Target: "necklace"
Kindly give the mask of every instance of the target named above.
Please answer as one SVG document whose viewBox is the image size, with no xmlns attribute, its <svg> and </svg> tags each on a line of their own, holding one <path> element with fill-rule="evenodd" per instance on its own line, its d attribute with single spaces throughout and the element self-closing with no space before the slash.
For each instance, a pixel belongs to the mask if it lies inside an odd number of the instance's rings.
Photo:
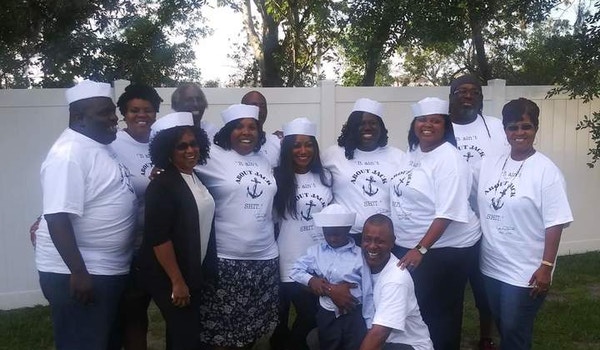
<svg viewBox="0 0 600 350">
<path fill-rule="evenodd" d="M 526 161 L 526 160 L 536 152 L 533 148 L 524 158 L 521 162 L 521 163 L 517 171 L 514 175 L 515 176 L 511 176 L 508 174 L 504 177 L 509 178 L 513 177 L 512 178 L 510 182 L 512 185 L 512 181 L 518 176 Z M 510 153 L 506 158 L 503 164 L 500 175 L 501 177 L 504 176 L 504 171 L 508 160 L 510 156 Z"/>
<path fill-rule="evenodd" d="M 535 153 L 535 150 L 530 151 L 521 163 L 518 169 L 515 174 L 511 177 L 507 172 L 506 177 L 504 174 L 505 168 L 508 160 L 510 156 L 510 154 L 506 157 L 498 179 L 494 187 L 500 187 L 499 192 L 497 192 L 497 196 L 491 197 L 491 205 L 494 210 L 498 210 L 504 206 L 504 197 L 508 195 L 510 197 L 514 195 L 515 190 L 513 184 L 514 179 L 518 177 L 526 161 L 529 157 Z M 502 185 L 502 180 L 503 176 L 506 179 Z M 510 181 L 507 180 L 510 179 Z"/>
</svg>

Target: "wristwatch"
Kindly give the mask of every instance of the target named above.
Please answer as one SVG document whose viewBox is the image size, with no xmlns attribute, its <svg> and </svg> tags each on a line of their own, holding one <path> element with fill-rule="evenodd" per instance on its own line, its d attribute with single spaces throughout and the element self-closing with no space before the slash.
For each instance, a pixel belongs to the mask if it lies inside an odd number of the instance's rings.
<svg viewBox="0 0 600 350">
<path fill-rule="evenodd" d="M 418 250 L 421 255 L 425 255 L 428 251 L 429 250 L 425 247 L 419 244 L 417 244 L 414 249 Z"/>
</svg>

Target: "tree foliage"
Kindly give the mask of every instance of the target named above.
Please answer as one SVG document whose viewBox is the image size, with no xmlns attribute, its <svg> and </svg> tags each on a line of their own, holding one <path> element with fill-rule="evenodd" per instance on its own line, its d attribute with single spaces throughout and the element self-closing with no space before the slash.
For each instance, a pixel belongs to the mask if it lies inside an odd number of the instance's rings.
<svg viewBox="0 0 600 350">
<path fill-rule="evenodd" d="M 461 71 L 468 71 L 480 76 L 482 80 L 488 80 L 494 77 L 494 63 L 490 59 L 490 45 L 511 40 L 526 25 L 539 21 L 547 16 L 549 11 L 560 0 L 507 0 L 501 1 L 479 0 L 435 0 L 424 3 L 411 1 L 389 0 L 356 0 L 349 2 L 348 24 L 341 44 L 346 58 L 362 71 L 363 75 L 362 85 L 372 85 L 377 64 L 396 51 L 409 60 L 408 66 L 404 68 L 408 76 L 421 71 L 422 76 L 415 81 L 427 80 L 434 82 L 446 81 L 448 76 Z"/>
<path fill-rule="evenodd" d="M 62 87 L 71 85 L 76 78 L 91 78 L 107 81 L 118 79 L 127 79 L 157 85 L 169 84 L 182 79 L 198 78 L 200 72 L 190 64 L 195 57 L 189 45 L 206 30 L 200 26 L 203 22 L 199 9 L 205 0 L 98 0 L 76 1 L 50 0 L 4 0 L 0 20 L 0 88 L 41 86 L 46 87 Z M 185 42 L 174 42 L 173 38 L 184 38 Z"/>
<path fill-rule="evenodd" d="M 331 52 L 333 45 L 331 38 L 336 36 L 340 26 L 336 23 L 340 3 L 332 0 L 317 1 L 305 0 L 223 0 L 220 4 L 229 6 L 243 14 L 245 31 L 249 46 L 240 46 L 232 57 L 238 61 L 242 68 L 242 76 L 239 82 L 242 85 L 281 86 L 312 86 L 321 78 L 320 65 L 323 60 L 331 59 Z M 249 55 L 253 58 L 249 61 L 244 59 Z"/>
<path fill-rule="evenodd" d="M 589 14 L 586 18 L 580 30 L 575 33 L 576 45 L 569 58 L 568 64 L 563 73 L 562 77 L 559 81 L 560 87 L 554 90 L 552 94 L 563 92 L 568 93 L 571 98 L 583 98 L 584 102 L 589 102 L 600 97 L 600 1 L 596 0 L 594 4 L 594 14 Z M 577 125 L 577 130 L 589 129 L 590 134 L 595 147 L 590 149 L 588 153 L 592 159 L 587 165 L 593 167 L 600 158 L 600 111 L 594 111 L 591 116 L 586 116 Z"/>
</svg>

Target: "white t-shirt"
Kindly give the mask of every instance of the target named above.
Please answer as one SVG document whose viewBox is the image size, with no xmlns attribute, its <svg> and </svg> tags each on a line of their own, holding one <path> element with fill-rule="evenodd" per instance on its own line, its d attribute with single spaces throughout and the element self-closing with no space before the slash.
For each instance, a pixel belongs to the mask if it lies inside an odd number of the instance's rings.
<svg viewBox="0 0 600 350">
<path fill-rule="evenodd" d="M 474 121 L 468 124 L 459 124 L 453 123 L 453 128 L 457 143 L 457 147 L 463 158 L 467 161 L 473 172 L 474 179 L 470 197 L 470 202 L 473 210 L 477 213 L 477 185 L 481 163 L 482 159 L 487 156 L 493 156 L 505 154 L 510 151 L 510 146 L 507 141 L 501 119 L 488 116 L 479 115 Z"/>
<path fill-rule="evenodd" d="M 471 170 L 453 145 L 446 142 L 429 152 L 422 152 L 418 146 L 415 150 L 407 153 L 402 164 L 391 178 L 390 187 L 391 209 L 391 218 L 393 222 L 396 239 L 395 244 L 406 248 L 413 248 L 424 236 L 435 218 L 443 218 L 452 220 L 442 235 L 431 248 L 453 247 L 460 248 L 473 246 L 481 237 L 481 233 L 478 220 L 468 202 L 472 181 Z"/>
<path fill-rule="evenodd" d="M 298 258 L 305 254 L 309 247 L 324 241 L 322 228 L 315 226 L 312 214 L 320 212 L 325 207 L 332 201 L 332 193 L 331 188 L 322 184 L 319 174 L 310 172 L 305 174 L 296 174 L 297 190 L 296 200 L 297 216 L 295 220 L 287 211 L 284 218 L 279 218 L 280 231 L 277 243 L 278 243 L 280 258 L 280 274 L 282 282 L 290 282 L 294 281 L 290 277 L 291 268 Z"/>
<path fill-rule="evenodd" d="M 334 202 L 344 206 L 350 211 L 357 213 L 355 224 L 351 229 L 351 233 L 361 233 L 363 225 L 367 218 L 374 214 L 380 213 L 390 216 L 389 181 L 401 163 L 404 153 L 398 149 L 390 146 L 382 147 L 370 152 L 366 152 L 355 149 L 354 158 L 350 160 L 346 159 L 344 147 L 332 146 L 325 151 L 322 157 L 323 165 L 331 171 L 333 176 L 333 184 Z"/>
<path fill-rule="evenodd" d="M 266 142 L 261 147 L 259 153 L 263 154 L 268 160 L 270 165 L 274 168 L 278 166 L 279 162 L 280 153 L 281 145 L 281 139 L 276 135 L 271 134 L 267 133 L 266 136 Z"/>
<path fill-rule="evenodd" d="M 125 130 L 118 130 L 116 138 L 109 146 L 116 154 L 120 162 L 124 164 L 130 171 L 130 180 L 138 197 L 143 198 L 146 188 L 150 181 L 149 177 L 152 169 L 152 165 L 149 152 L 149 143 L 141 143 L 132 138 Z"/>
<path fill-rule="evenodd" d="M 273 259 L 278 256 L 278 251 L 274 236 L 274 226 L 272 214 L 273 200 L 277 187 L 272 171 L 267 159 L 259 153 L 251 153 L 245 156 L 239 154 L 233 150 L 227 151 L 216 145 L 212 145 L 209 158 L 207 164 L 195 168 L 202 182 L 209 190 L 215 201 L 215 227 L 217 251 L 218 257 L 228 259 L 251 260 L 264 260 Z"/>
<path fill-rule="evenodd" d="M 557 225 L 570 223 L 573 219 L 567 197 L 565 182 L 562 174 L 552 161 L 538 151 L 524 161 L 514 161 L 508 155 L 485 158 L 482 164 L 478 194 L 478 200 L 483 234 L 481 256 L 481 270 L 485 275 L 509 284 L 527 288 L 529 280 L 542 261 L 545 241 L 545 229 Z"/>
<path fill-rule="evenodd" d="M 414 284 L 409 272 L 397 267 L 398 259 L 390 253 L 390 259 L 380 273 L 371 275 L 373 283 L 373 300 L 375 308 L 375 312 L 372 324 L 391 328 L 391 331 L 385 343 L 400 343 L 410 345 L 416 350 L 433 350 L 433 346 L 428 329 L 421 316 L 414 289 Z"/>
<path fill-rule="evenodd" d="M 79 250 L 90 274 L 99 275 L 123 275 L 129 272 L 133 247 L 134 229 L 136 214 L 136 195 L 129 179 L 130 174 L 127 168 L 116 160 L 113 152 L 106 146 L 70 129 L 66 129 L 53 145 L 41 167 L 41 178 L 43 194 L 43 214 L 68 213 L 71 221 Z M 36 234 L 36 263 L 39 271 L 56 273 L 71 274 L 69 270 L 56 249 L 49 234 L 46 222 L 43 219 Z"/>
<path fill-rule="evenodd" d="M 195 174 L 190 174 L 180 173 L 194 197 L 198 212 L 200 240 L 201 256 L 201 261 L 203 261 L 206 256 L 211 231 L 215 208 L 215 203 L 213 198 L 207 189 Z"/>
<path fill-rule="evenodd" d="M 136 237 L 134 245 L 135 249 L 140 247 L 142 240 L 144 220 L 144 207 L 145 203 L 144 198 L 145 191 L 150 181 L 149 177 L 153 167 L 150 158 L 148 143 L 141 143 L 132 138 L 125 130 L 118 130 L 116 138 L 109 146 L 117 156 L 118 160 L 128 168 L 130 172 L 130 179 L 138 199 L 138 203 Z"/>
</svg>

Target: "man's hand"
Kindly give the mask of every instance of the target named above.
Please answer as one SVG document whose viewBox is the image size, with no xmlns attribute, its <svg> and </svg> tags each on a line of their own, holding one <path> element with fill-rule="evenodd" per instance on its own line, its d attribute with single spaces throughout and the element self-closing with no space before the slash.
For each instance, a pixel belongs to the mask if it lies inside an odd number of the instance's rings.
<svg viewBox="0 0 600 350">
<path fill-rule="evenodd" d="M 354 283 L 343 282 L 339 284 L 329 284 L 328 295 L 339 309 L 341 313 L 345 314 L 351 311 L 355 308 L 358 303 L 355 297 L 351 295 L 350 289 L 357 288 L 357 285 Z"/>
<path fill-rule="evenodd" d="M 72 273 L 70 277 L 70 292 L 72 297 L 79 302 L 85 305 L 93 303 L 94 299 L 93 290 L 93 285 L 91 277 L 87 271 Z"/>
<path fill-rule="evenodd" d="M 162 173 L 163 171 L 164 173 L 164 169 L 162 169 L 156 166 L 152 168 L 151 173 L 149 176 L 149 179 L 152 180 Z"/>
</svg>

